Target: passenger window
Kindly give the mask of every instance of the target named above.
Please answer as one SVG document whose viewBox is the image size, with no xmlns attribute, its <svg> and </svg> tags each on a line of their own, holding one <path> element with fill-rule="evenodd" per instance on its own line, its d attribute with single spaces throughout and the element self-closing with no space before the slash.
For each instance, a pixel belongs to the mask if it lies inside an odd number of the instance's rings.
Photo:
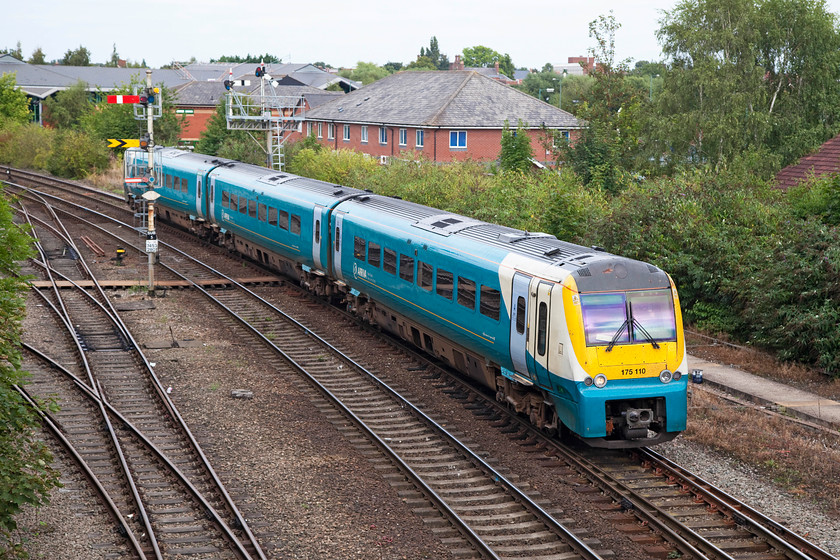
<svg viewBox="0 0 840 560">
<path fill-rule="evenodd" d="M 453 273 L 442 269 L 437 269 L 436 293 L 441 296 L 451 301 L 453 299 L 454 287 L 454 278 Z"/>
<path fill-rule="evenodd" d="M 174 177 L 174 182 L 173 189 L 177 191 L 179 191 L 181 190 L 180 179 L 179 177 Z"/>
<path fill-rule="evenodd" d="M 232 194 L 231 195 L 231 204 L 230 209 L 234 211 L 238 211 L 238 195 Z"/>
<path fill-rule="evenodd" d="M 458 278 L 457 295 L 457 300 L 460 305 L 475 310 L 476 286 L 475 282 L 459 276 Z"/>
<path fill-rule="evenodd" d="M 480 300 L 479 305 L 480 313 L 490 318 L 498 321 L 500 316 L 500 291 L 481 285 Z"/>
<path fill-rule="evenodd" d="M 299 235 L 301 230 L 301 217 L 297 215 L 291 215 L 291 227 L 290 231 L 294 234 Z"/>
<path fill-rule="evenodd" d="M 359 260 L 364 261 L 365 257 L 366 245 L 366 241 L 362 238 L 355 236 L 354 239 L 354 257 Z"/>
<path fill-rule="evenodd" d="M 248 208 L 248 200 L 241 196 L 239 198 L 239 212 L 243 214 L 247 214 Z"/>
<path fill-rule="evenodd" d="M 258 206 L 258 219 L 263 222 L 267 222 L 267 208 L 265 204 L 259 203 Z"/>
<path fill-rule="evenodd" d="M 273 207 L 268 207 L 268 221 L 269 225 L 276 226 L 278 225 L 278 214 L 277 209 Z"/>
<path fill-rule="evenodd" d="M 378 268 L 380 266 L 381 256 L 381 249 L 380 245 L 372 242 L 368 243 L 368 262 L 369 264 Z"/>
<path fill-rule="evenodd" d="M 289 216 L 288 212 L 280 210 L 279 213 L 279 227 L 284 230 L 289 230 Z"/>
<path fill-rule="evenodd" d="M 539 304 L 538 321 L 537 344 L 537 351 L 540 356 L 544 356 L 546 351 L 547 320 L 547 304 L 543 302 Z"/>
<path fill-rule="evenodd" d="M 165 188 L 172 189 L 172 176 L 170 175 L 165 175 L 164 178 L 164 184 Z"/>
<path fill-rule="evenodd" d="M 516 329 L 518 334 L 524 334 L 525 330 L 526 316 L 526 306 L 525 297 L 519 296 L 517 300 L 516 315 Z"/>
<path fill-rule="evenodd" d="M 428 291 L 431 291 L 433 286 L 433 267 L 429 264 L 418 260 L 418 283 L 420 287 Z"/>
<path fill-rule="evenodd" d="M 184 193 L 188 192 L 188 179 L 186 178 L 182 178 L 181 183 L 181 188 Z"/>
<path fill-rule="evenodd" d="M 222 207 L 225 208 L 229 208 L 230 206 L 230 195 L 227 191 L 223 191 L 222 194 Z"/>
<path fill-rule="evenodd" d="M 397 269 L 397 265 L 396 252 L 390 249 L 384 248 L 384 254 L 383 267 L 384 271 L 392 275 L 396 275 Z"/>
<path fill-rule="evenodd" d="M 409 282 L 414 283 L 414 260 L 412 257 L 401 254 L 400 253 L 399 274 L 400 278 Z"/>
<path fill-rule="evenodd" d="M 258 217 L 257 216 L 257 205 L 256 201 L 252 200 L 248 200 L 248 213 L 249 217 L 254 218 Z"/>
</svg>

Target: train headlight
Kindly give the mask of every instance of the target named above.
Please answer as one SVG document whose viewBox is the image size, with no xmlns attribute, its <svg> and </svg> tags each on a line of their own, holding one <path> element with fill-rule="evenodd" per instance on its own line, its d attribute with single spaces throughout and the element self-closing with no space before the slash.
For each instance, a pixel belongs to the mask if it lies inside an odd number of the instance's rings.
<svg viewBox="0 0 840 560">
<path fill-rule="evenodd" d="M 587 376 L 584 380 L 584 384 L 588 387 L 593 385 L 593 380 L 591 377 Z"/>
<path fill-rule="evenodd" d="M 659 376 L 661 382 L 664 383 L 668 383 L 674 378 L 674 374 L 669 370 L 667 369 L 663 369 Z"/>
<path fill-rule="evenodd" d="M 602 388 L 606 385 L 607 381 L 606 375 L 602 374 L 598 374 L 594 379 L 594 385 L 598 388 Z"/>
<path fill-rule="evenodd" d="M 675 371 L 673 374 L 673 379 L 676 381 L 680 379 L 682 375 L 683 374 L 679 371 Z"/>
</svg>

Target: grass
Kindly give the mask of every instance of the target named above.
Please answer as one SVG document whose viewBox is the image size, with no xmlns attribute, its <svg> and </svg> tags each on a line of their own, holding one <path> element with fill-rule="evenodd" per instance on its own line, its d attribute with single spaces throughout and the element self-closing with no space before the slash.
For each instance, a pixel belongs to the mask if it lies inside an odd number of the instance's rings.
<svg viewBox="0 0 840 560">
<path fill-rule="evenodd" d="M 768 478 L 791 493 L 806 496 L 823 505 L 831 515 L 840 516 L 840 434 L 815 431 L 778 417 L 769 416 L 755 409 L 734 405 L 717 397 L 697 386 L 693 386 L 689 411 L 688 428 L 683 437 L 689 440 L 714 449 L 756 468 Z"/>
</svg>

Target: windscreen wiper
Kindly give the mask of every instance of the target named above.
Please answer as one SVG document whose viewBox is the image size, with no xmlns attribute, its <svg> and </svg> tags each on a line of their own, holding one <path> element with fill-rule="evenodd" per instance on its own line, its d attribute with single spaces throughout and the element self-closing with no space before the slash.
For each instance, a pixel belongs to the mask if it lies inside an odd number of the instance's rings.
<svg viewBox="0 0 840 560">
<path fill-rule="evenodd" d="M 628 326 L 629 320 L 625 319 L 624 321 L 614 334 L 609 344 L 606 349 L 606 352 L 610 352 L 613 348 L 617 342 L 621 335 L 623 330 Z"/>
<path fill-rule="evenodd" d="M 633 317 L 632 323 L 641 333 L 644 336 L 645 340 L 651 343 L 654 349 L 659 349 L 659 345 L 653 338 L 647 330 Z"/>
</svg>

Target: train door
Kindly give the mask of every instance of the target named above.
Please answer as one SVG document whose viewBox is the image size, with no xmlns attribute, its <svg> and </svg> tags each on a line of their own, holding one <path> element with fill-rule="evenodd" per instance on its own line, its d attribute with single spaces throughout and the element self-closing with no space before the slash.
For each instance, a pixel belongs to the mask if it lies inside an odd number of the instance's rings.
<svg viewBox="0 0 840 560">
<path fill-rule="evenodd" d="M 205 215 L 207 219 L 211 222 L 215 222 L 215 217 L 213 212 L 214 208 L 214 198 L 216 178 L 211 176 L 209 179 L 209 183 L 207 187 L 207 193 L 205 211 Z"/>
<path fill-rule="evenodd" d="M 196 177 L 196 192 L 195 205 L 197 216 L 203 217 L 202 204 L 203 179 L 203 175 L 199 172 Z"/>
<path fill-rule="evenodd" d="M 335 222 L 334 229 L 332 233 L 333 237 L 333 274 L 339 279 L 344 280 L 342 272 L 342 258 L 341 239 L 343 223 L 343 213 L 339 212 L 334 214 L 335 218 Z"/>
<path fill-rule="evenodd" d="M 322 206 L 316 205 L 313 212 L 313 240 L 312 238 L 313 253 L 312 257 L 316 267 L 320 269 L 324 269 L 322 262 L 321 254 L 322 244 L 322 223 L 324 207 Z"/>
<path fill-rule="evenodd" d="M 510 325 L 510 353 L 515 372 L 536 379 L 529 374 L 527 347 L 529 331 L 528 327 L 529 289 L 532 277 L 518 272 L 514 275 L 512 286 Z"/>
<path fill-rule="evenodd" d="M 550 297 L 553 284 L 548 282 L 540 281 L 536 278 L 532 282 L 529 300 L 530 304 L 529 324 L 530 332 L 528 345 L 529 355 L 529 373 L 541 386 L 550 387 L 550 383 L 548 373 L 550 364 L 549 359 L 549 353 L 550 305 Z"/>
</svg>

